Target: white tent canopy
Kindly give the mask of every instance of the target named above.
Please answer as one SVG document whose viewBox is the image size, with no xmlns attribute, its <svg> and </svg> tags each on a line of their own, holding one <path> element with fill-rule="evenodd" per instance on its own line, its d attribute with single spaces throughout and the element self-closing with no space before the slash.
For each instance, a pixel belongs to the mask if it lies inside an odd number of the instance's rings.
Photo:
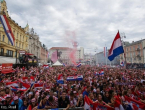
<svg viewBox="0 0 145 110">
<path fill-rule="evenodd" d="M 63 66 L 63 64 L 62 64 L 58 61 L 57 61 L 51 66 Z"/>
</svg>

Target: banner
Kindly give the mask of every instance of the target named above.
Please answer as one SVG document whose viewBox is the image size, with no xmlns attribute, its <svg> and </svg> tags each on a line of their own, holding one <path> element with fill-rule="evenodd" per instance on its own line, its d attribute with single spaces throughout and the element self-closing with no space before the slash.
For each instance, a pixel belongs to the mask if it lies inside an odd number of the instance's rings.
<svg viewBox="0 0 145 110">
<path fill-rule="evenodd" d="M 13 64 L 11 63 L 5 63 L 3 64 L 2 65 L 2 71 L 11 71 L 13 66 Z"/>
<path fill-rule="evenodd" d="M 67 81 L 79 81 L 83 80 L 83 75 L 78 75 L 76 76 L 69 76 L 67 77 Z"/>
<path fill-rule="evenodd" d="M 32 59 L 28 59 L 28 62 L 31 63 L 32 63 Z"/>
</svg>

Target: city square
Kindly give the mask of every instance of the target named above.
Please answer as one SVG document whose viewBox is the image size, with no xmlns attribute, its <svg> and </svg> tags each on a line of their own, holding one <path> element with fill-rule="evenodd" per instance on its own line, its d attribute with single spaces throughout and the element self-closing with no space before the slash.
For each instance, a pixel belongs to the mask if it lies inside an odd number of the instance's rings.
<svg viewBox="0 0 145 110">
<path fill-rule="evenodd" d="M 116 1 L 110 0 L 107 1 L 103 0 L 64 0 L 60 1 L 54 0 L 26 0 L 25 2 L 20 0 L 0 0 L 0 110 L 79 110 L 145 110 L 145 30 L 144 32 L 145 24 L 145 1 L 141 0 L 137 1 L 134 0 L 130 1 L 120 0 Z"/>
</svg>

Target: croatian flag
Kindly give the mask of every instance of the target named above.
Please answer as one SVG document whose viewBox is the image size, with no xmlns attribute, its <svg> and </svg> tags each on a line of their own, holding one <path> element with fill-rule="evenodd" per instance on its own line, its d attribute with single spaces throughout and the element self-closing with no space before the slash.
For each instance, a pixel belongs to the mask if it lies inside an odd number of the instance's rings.
<svg viewBox="0 0 145 110">
<path fill-rule="evenodd" d="M 83 75 L 77 75 L 77 79 L 78 81 L 82 81 L 83 79 Z"/>
<path fill-rule="evenodd" d="M 84 100 L 84 110 L 93 110 L 93 101 L 90 99 L 85 95 Z"/>
<path fill-rule="evenodd" d="M 77 76 L 68 76 L 67 79 L 67 81 L 76 81 L 77 80 Z"/>
<path fill-rule="evenodd" d="M 113 42 L 109 51 L 108 59 L 111 61 L 117 56 L 123 53 L 124 53 L 123 46 L 122 45 L 120 36 L 119 31 L 118 32 Z"/>
<path fill-rule="evenodd" d="M 128 107 L 129 106 L 128 108 L 133 108 L 130 110 L 145 110 L 145 104 L 140 102 L 141 101 L 138 101 L 129 97 L 125 96 L 125 100 L 129 103 Z"/>
<path fill-rule="evenodd" d="M 19 85 L 18 81 L 13 81 L 15 82 L 7 82 L 6 85 L 8 87 L 14 87 L 18 88 L 19 86 Z"/>
<path fill-rule="evenodd" d="M 14 82 L 10 82 L 6 83 L 7 88 L 8 87 L 11 87 L 12 92 L 13 91 L 18 91 L 16 90 L 22 91 L 26 91 L 30 86 L 31 85 L 21 82 L 16 81 Z M 22 86 L 22 88 L 19 88 L 19 84 L 23 85 Z"/>
<path fill-rule="evenodd" d="M 6 34 L 8 38 L 11 43 L 12 46 L 14 46 L 14 43 L 15 39 L 10 26 L 8 21 L 6 15 L 0 15 L 0 20 L 2 24 Z"/>
<path fill-rule="evenodd" d="M 99 75 L 104 75 L 104 72 L 105 71 L 101 70 Z"/>
<path fill-rule="evenodd" d="M 64 84 L 63 78 L 63 74 L 59 74 L 58 76 L 57 83 L 62 84 Z"/>
<path fill-rule="evenodd" d="M 44 84 L 42 83 L 35 83 L 34 86 L 34 88 L 38 88 L 42 89 Z"/>
<path fill-rule="evenodd" d="M 81 63 L 79 63 L 78 62 L 77 67 L 80 67 L 81 65 Z"/>
<path fill-rule="evenodd" d="M 122 63 L 119 65 L 124 66 L 124 62 L 120 62 Z"/>
</svg>

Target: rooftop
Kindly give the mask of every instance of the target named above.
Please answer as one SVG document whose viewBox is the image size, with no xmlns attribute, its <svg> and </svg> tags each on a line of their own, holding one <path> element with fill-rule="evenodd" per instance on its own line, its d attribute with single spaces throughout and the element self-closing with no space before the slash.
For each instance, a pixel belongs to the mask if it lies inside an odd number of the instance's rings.
<svg viewBox="0 0 145 110">
<path fill-rule="evenodd" d="M 135 41 L 131 42 L 133 43 L 128 43 L 125 45 L 126 47 L 138 44 L 145 40 L 145 39 L 143 39 L 141 40 L 133 42 Z"/>
<path fill-rule="evenodd" d="M 72 48 L 66 47 L 53 47 L 48 50 L 56 50 L 58 49 L 63 50 L 67 50 Z"/>
</svg>

